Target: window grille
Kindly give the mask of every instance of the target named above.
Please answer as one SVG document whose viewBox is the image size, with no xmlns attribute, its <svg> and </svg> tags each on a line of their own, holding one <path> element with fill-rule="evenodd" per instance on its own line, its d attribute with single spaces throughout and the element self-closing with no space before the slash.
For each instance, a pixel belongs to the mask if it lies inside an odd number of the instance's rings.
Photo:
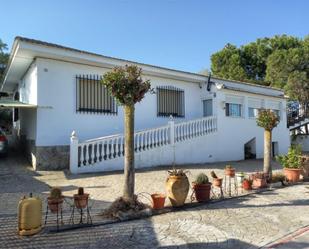
<svg viewBox="0 0 309 249">
<path fill-rule="evenodd" d="M 101 82 L 101 76 L 97 75 L 77 75 L 76 78 L 76 111 L 83 113 L 97 113 L 110 114 L 117 115 L 118 109 L 115 99 L 111 96 L 105 86 Z"/>
<path fill-rule="evenodd" d="M 174 117 L 185 117 L 185 100 L 184 91 L 178 88 L 171 86 L 164 86 L 160 87 L 157 87 L 157 116 L 164 116 L 168 117 L 172 115 Z"/>
</svg>

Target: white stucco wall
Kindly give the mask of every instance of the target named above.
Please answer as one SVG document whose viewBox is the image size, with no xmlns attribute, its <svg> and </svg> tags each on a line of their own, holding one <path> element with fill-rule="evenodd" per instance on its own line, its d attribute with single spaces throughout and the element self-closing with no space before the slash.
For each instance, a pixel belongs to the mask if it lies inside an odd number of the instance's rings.
<svg viewBox="0 0 309 249">
<path fill-rule="evenodd" d="M 256 125 L 256 118 L 249 118 L 248 113 L 248 98 L 263 99 L 264 103 L 262 107 L 269 108 L 269 103 L 276 102 L 281 104 L 280 114 L 281 118 L 279 125 L 273 130 L 273 141 L 279 143 L 279 153 L 286 153 L 290 144 L 289 130 L 286 126 L 286 113 L 284 107 L 286 104 L 284 99 L 280 98 L 276 98 L 247 93 L 224 90 L 218 90 L 216 95 L 218 124 L 218 133 L 217 142 L 218 146 L 222 146 L 222 150 L 225 150 L 226 156 L 232 160 L 239 160 L 244 159 L 244 144 L 256 137 L 256 154 L 257 158 L 262 158 L 263 156 L 264 130 Z M 226 100 L 226 96 L 236 95 L 243 97 L 243 117 L 227 117 L 225 114 L 225 109 L 224 105 Z"/>
<path fill-rule="evenodd" d="M 71 132 L 75 130 L 81 140 L 89 139 L 112 134 L 123 133 L 123 111 L 122 107 L 118 107 L 118 115 L 90 114 L 76 112 L 76 81 L 75 76 L 81 74 L 104 74 L 107 70 L 100 68 L 52 60 L 38 59 L 38 75 L 39 79 L 38 90 L 38 105 L 53 107 L 49 109 L 38 108 L 37 145 L 41 146 L 58 145 L 68 145 Z M 209 95 L 205 89 L 201 89 L 197 83 L 193 83 L 170 79 L 154 77 L 144 77 L 151 80 L 152 88 L 168 85 L 177 87 L 183 89 L 185 93 L 185 119 L 176 119 L 179 120 L 187 120 L 197 118 L 202 116 L 202 98 Z M 135 129 L 137 130 L 166 125 L 169 119 L 166 117 L 157 117 L 157 112 L 156 95 L 148 93 L 141 103 L 136 104 L 135 121 Z"/>
<path fill-rule="evenodd" d="M 175 119 L 175 122 L 202 117 L 203 113 L 202 100 L 212 98 L 214 108 L 213 112 L 218 118 L 218 133 L 197 139 L 193 143 L 187 141 L 185 146 L 180 146 L 176 154 L 176 163 L 198 162 L 202 159 L 208 162 L 244 159 L 244 144 L 255 137 L 256 141 L 256 153 L 258 158 L 263 157 L 263 129 L 256 126 L 256 120 L 248 117 L 248 98 L 262 99 L 263 106 L 267 108 L 277 102 L 281 109 L 281 122 L 273 132 L 273 140 L 279 144 L 279 153 L 285 153 L 290 145 L 289 132 L 286 126 L 285 100 L 282 98 L 266 97 L 261 93 L 278 94 L 278 90 L 260 89 L 261 95 L 223 89 L 219 90 L 213 85 L 209 93 L 206 88 L 206 84 L 201 84 L 151 76 L 145 76 L 151 80 L 152 88 L 159 86 L 175 86 L 185 91 L 185 119 Z M 118 115 L 89 114 L 76 112 L 76 75 L 91 74 L 104 74 L 108 69 L 47 59 L 38 58 L 33 70 L 28 70 L 29 78 L 35 71 L 37 75 L 38 85 L 35 78 L 33 83 L 27 85 L 29 89 L 37 85 L 37 94 L 32 94 L 31 90 L 24 90 L 23 96 L 39 106 L 36 112 L 27 114 L 28 118 L 36 120 L 31 126 L 32 132 L 25 129 L 30 137 L 36 137 L 36 146 L 69 145 L 71 132 L 75 129 L 80 141 L 84 140 L 123 132 L 123 107 L 118 107 Z M 139 130 L 166 125 L 169 119 L 157 116 L 156 94 L 147 94 L 143 101 L 136 105 L 135 129 Z M 225 117 L 224 103 L 228 95 L 235 95 L 243 97 L 243 118 Z M 148 158 L 150 166 L 158 159 L 150 160 L 153 156 L 152 152 L 148 152 L 152 155 Z M 203 147 L 204 149 L 195 150 L 196 147 Z M 252 90 L 252 86 L 247 86 L 248 90 Z M 37 133 L 32 133 L 34 128 Z M 42 106 L 51 108 L 41 108 Z M 204 155 L 196 155 L 196 153 Z"/>
<path fill-rule="evenodd" d="M 33 63 L 32 63 L 30 67 L 21 81 L 20 81 L 18 89 L 20 94 L 20 101 L 22 102 L 36 105 L 37 103 L 37 66 L 35 62 Z"/>
<path fill-rule="evenodd" d="M 21 102 L 37 105 L 37 79 L 38 81 L 37 72 L 37 66 L 35 62 L 33 62 L 22 79 L 20 81 L 18 85 L 17 91 L 19 92 Z M 37 110 L 34 108 L 29 109 L 19 108 L 19 120 L 20 121 L 16 122 L 15 129 L 19 130 L 20 135 L 24 135 L 28 140 L 36 140 L 36 136 L 37 132 L 36 128 L 37 126 L 37 114 L 36 116 Z"/>
</svg>

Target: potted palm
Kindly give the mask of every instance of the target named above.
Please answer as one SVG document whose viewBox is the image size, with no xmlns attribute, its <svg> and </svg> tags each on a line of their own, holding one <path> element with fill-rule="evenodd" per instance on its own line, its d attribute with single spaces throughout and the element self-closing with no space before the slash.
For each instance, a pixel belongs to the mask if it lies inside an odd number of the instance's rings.
<svg viewBox="0 0 309 249">
<path fill-rule="evenodd" d="M 200 173 L 196 178 L 194 182 L 192 183 L 196 199 L 199 202 L 204 202 L 209 201 L 210 198 L 211 184 L 206 174 L 202 173 Z"/>
<path fill-rule="evenodd" d="M 89 194 L 85 193 L 84 194 L 84 189 L 83 187 L 79 187 L 78 189 L 78 193 L 73 195 L 74 201 L 76 208 L 81 209 L 86 208 L 88 204 Z"/>
<path fill-rule="evenodd" d="M 64 195 L 63 197 L 62 192 L 60 188 L 58 187 L 52 187 L 50 191 L 50 193 L 48 197 L 47 196 L 48 206 L 52 213 L 57 213 L 61 209 L 64 199 Z"/>
<path fill-rule="evenodd" d="M 284 173 L 288 182 L 295 182 L 299 181 L 302 164 L 301 153 L 301 148 L 298 146 L 295 147 L 293 147 L 289 148 L 288 153 L 285 155 L 281 155 L 276 157 L 276 158 L 283 167 L 284 169 Z"/>
<path fill-rule="evenodd" d="M 166 186 L 167 196 L 169 199 L 173 207 L 178 207 L 183 206 L 187 197 L 189 189 L 189 183 L 188 179 L 186 175 L 186 172 L 181 169 L 177 170 L 178 169 L 174 169 L 168 172 L 169 175 L 166 181 Z"/>
<path fill-rule="evenodd" d="M 212 184 L 217 187 L 221 187 L 222 185 L 222 178 L 218 178 L 218 177 L 214 171 L 211 171 L 211 176 L 213 179 L 213 180 Z"/>
<path fill-rule="evenodd" d="M 225 170 L 225 175 L 230 177 L 234 177 L 235 175 L 235 169 L 230 165 L 226 165 Z"/>
</svg>

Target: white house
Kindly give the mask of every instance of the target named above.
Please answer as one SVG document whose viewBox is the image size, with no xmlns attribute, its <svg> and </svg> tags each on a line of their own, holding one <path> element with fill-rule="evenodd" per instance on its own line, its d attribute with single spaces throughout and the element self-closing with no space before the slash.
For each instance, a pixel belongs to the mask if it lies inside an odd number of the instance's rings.
<svg viewBox="0 0 309 249">
<path fill-rule="evenodd" d="M 213 78 L 209 79 L 207 76 L 114 58 L 31 39 L 16 36 L 12 49 L 9 62 L 1 89 L 14 94 L 19 113 L 18 118 L 15 111 L 14 126 L 35 169 L 58 169 L 68 167 L 71 142 L 71 171 L 76 172 L 83 172 L 119 169 L 123 168 L 123 142 L 122 138 L 123 128 L 123 108 L 119 106 L 99 82 L 100 76 L 114 67 L 134 64 L 142 68 L 145 79 L 150 79 L 155 94 L 148 93 L 141 103 L 136 104 L 135 129 L 142 132 L 136 133 L 136 167 L 145 167 L 158 165 L 211 162 L 218 161 L 241 160 L 247 157 L 263 158 L 263 129 L 256 126 L 255 118 L 258 108 L 270 108 L 277 112 L 280 117 L 280 124 L 273 130 L 273 154 L 285 153 L 290 145 L 289 131 L 286 118 L 286 100 L 282 90 L 247 83 Z M 75 131 L 71 138 L 71 131 Z"/>
</svg>

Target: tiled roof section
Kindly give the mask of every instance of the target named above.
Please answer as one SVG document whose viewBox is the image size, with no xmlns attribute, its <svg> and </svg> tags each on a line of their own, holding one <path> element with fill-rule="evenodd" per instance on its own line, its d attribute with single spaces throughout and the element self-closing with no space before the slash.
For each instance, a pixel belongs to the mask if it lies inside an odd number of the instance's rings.
<svg viewBox="0 0 309 249">
<path fill-rule="evenodd" d="M 199 76 L 206 77 L 208 76 L 196 73 L 174 69 L 158 66 L 139 62 L 127 60 L 109 56 L 107 56 L 99 54 L 86 51 L 73 48 L 64 46 L 57 44 L 47 42 L 34 39 L 27 38 L 25 37 L 18 36 L 14 39 L 17 41 L 17 40 L 26 42 L 40 45 L 44 46 L 57 48 L 71 51 L 79 53 L 91 55 L 98 56 L 105 58 L 113 59 L 129 63 L 137 64 L 147 66 L 154 67 L 159 69 L 168 70 L 175 72 L 183 73 L 188 74 L 195 76 Z M 284 91 L 281 89 L 268 86 L 260 85 L 254 83 L 239 81 L 228 79 L 221 78 L 217 77 L 214 76 L 213 79 L 215 79 L 229 81 L 242 84 L 258 87 L 270 89 Z"/>
</svg>

